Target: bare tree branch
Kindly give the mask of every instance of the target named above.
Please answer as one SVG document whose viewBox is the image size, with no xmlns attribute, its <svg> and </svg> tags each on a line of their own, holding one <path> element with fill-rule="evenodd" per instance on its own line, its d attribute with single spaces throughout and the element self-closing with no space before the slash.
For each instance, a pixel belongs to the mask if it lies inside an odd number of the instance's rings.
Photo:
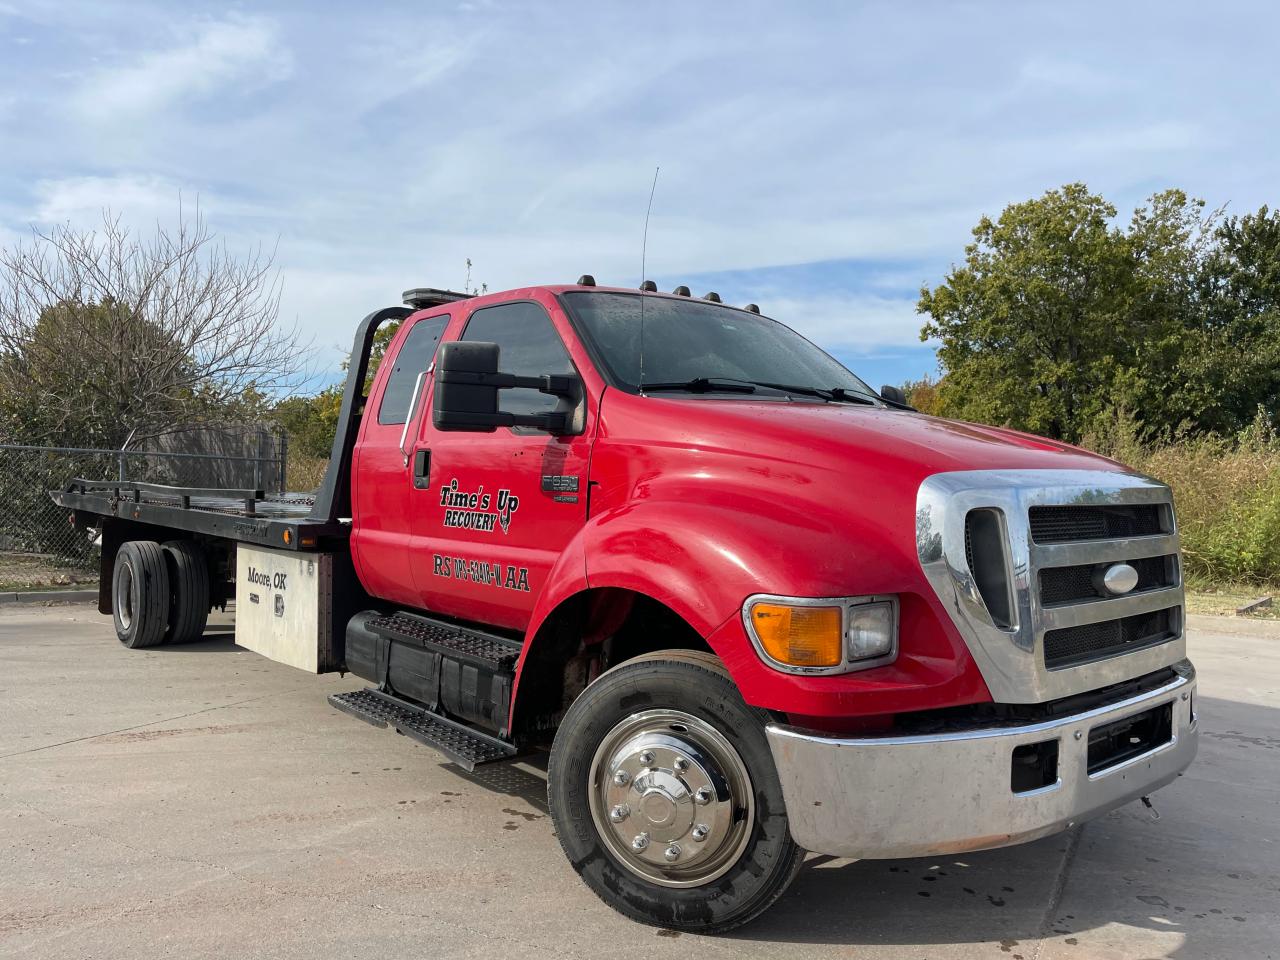
<svg viewBox="0 0 1280 960">
<path fill-rule="evenodd" d="M 216 240 L 198 209 L 190 218 L 180 206 L 178 222 L 171 231 L 158 226 L 153 236 L 138 238 L 108 211 L 97 230 L 77 230 L 68 225 L 34 233 L 30 241 L 0 251 L 0 436 L 42 442 L 117 443 L 132 431 L 141 438 L 167 429 L 177 422 L 222 417 L 233 411 L 257 412 L 270 397 L 298 384 L 311 351 L 296 328 L 278 323 L 282 280 L 271 253 L 255 248 L 238 257 Z"/>
</svg>

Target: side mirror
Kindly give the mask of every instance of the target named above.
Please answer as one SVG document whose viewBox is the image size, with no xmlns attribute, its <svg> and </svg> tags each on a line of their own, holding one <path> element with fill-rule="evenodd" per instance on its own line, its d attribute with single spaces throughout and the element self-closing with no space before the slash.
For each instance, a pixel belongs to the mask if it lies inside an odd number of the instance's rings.
<svg viewBox="0 0 1280 960">
<path fill-rule="evenodd" d="M 495 428 L 490 419 L 498 414 L 498 387 L 483 382 L 482 377 L 498 373 L 499 346 L 495 343 L 454 341 L 441 344 L 436 359 L 433 412 L 433 424 L 439 430 L 474 430 L 490 432 Z M 455 374 L 465 374 L 475 378 L 454 378 Z"/>
<path fill-rule="evenodd" d="M 499 345 L 489 342 L 453 341 L 441 345 L 436 358 L 434 397 L 432 417 L 434 427 L 443 431 L 491 432 L 499 426 L 531 426 L 557 434 L 569 433 L 570 415 L 564 412 L 533 414 L 504 413 L 499 410 L 498 391 L 504 389 L 527 388 L 577 401 L 582 397 L 582 382 L 575 375 L 527 377 L 498 373 Z"/>
<path fill-rule="evenodd" d="M 905 392 L 900 387 L 888 385 L 881 386 L 880 394 L 881 398 L 893 406 L 910 410 L 914 410 L 908 403 Z"/>
</svg>

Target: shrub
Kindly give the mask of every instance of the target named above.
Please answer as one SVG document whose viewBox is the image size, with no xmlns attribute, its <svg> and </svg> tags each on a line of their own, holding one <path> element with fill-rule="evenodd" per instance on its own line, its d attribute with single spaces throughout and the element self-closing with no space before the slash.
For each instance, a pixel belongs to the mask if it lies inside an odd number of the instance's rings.
<svg viewBox="0 0 1280 960">
<path fill-rule="evenodd" d="M 1187 578 L 1191 584 L 1235 582 L 1250 583 L 1280 583 L 1280 439 L 1261 410 L 1254 423 L 1235 437 L 1179 437 L 1154 444 L 1139 443 L 1135 420 L 1120 410 L 1102 431 L 1085 438 L 1084 445 L 1169 484 L 1173 489 Z"/>
</svg>

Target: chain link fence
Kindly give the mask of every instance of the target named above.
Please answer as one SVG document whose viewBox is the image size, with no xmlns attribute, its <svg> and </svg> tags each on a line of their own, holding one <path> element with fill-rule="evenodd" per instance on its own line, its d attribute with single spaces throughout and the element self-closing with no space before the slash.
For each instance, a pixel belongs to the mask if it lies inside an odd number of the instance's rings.
<svg viewBox="0 0 1280 960">
<path fill-rule="evenodd" d="M 72 478 L 100 480 L 116 479 L 182 486 L 251 488 L 279 494 L 286 490 L 287 445 L 282 433 L 266 429 L 236 432 L 219 429 L 215 434 L 206 430 L 178 432 L 147 444 L 167 449 L 116 450 L 0 444 L 0 592 L 97 581 L 97 552 L 89 537 L 71 527 L 67 511 L 53 503 L 47 492 L 65 487 Z"/>
</svg>

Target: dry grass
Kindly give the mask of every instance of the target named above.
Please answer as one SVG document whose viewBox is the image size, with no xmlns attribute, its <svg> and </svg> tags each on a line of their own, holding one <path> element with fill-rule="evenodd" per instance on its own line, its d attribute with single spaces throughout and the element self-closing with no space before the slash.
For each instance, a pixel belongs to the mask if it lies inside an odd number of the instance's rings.
<svg viewBox="0 0 1280 960">
<path fill-rule="evenodd" d="M 98 577 L 96 571 L 71 567 L 53 557 L 39 555 L 0 553 L 0 592 L 10 592 L 80 586 L 97 583 Z"/>
<path fill-rule="evenodd" d="M 1229 439 L 1206 437 L 1148 446 L 1137 442 L 1133 420 L 1120 415 L 1108 435 L 1088 438 L 1086 445 L 1169 484 L 1173 488 L 1188 585 L 1197 588 L 1233 583 L 1244 589 L 1280 582 L 1280 438 L 1261 418 L 1238 437 Z"/>
<path fill-rule="evenodd" d="M 1280 585 L 1228 584 L 1187 590 L 1186 607 L 1188 613 L 1227 616 L 1236 616 L 1236 610 L 1242 606 L 1265 596 L 1275 597 L 1272 606 L 1253 611 L 1245 615 L 1252 618 L 1269 619 L 1280 619 Z"/>
<path fill-rule="evenodd" d="M 286 479 L 289 490 L 295 492 L 313 491 L 319 487 L 329 462 L 328 458 L 316 458 L 290 453 L 286 465 Z"/>
</svg>

